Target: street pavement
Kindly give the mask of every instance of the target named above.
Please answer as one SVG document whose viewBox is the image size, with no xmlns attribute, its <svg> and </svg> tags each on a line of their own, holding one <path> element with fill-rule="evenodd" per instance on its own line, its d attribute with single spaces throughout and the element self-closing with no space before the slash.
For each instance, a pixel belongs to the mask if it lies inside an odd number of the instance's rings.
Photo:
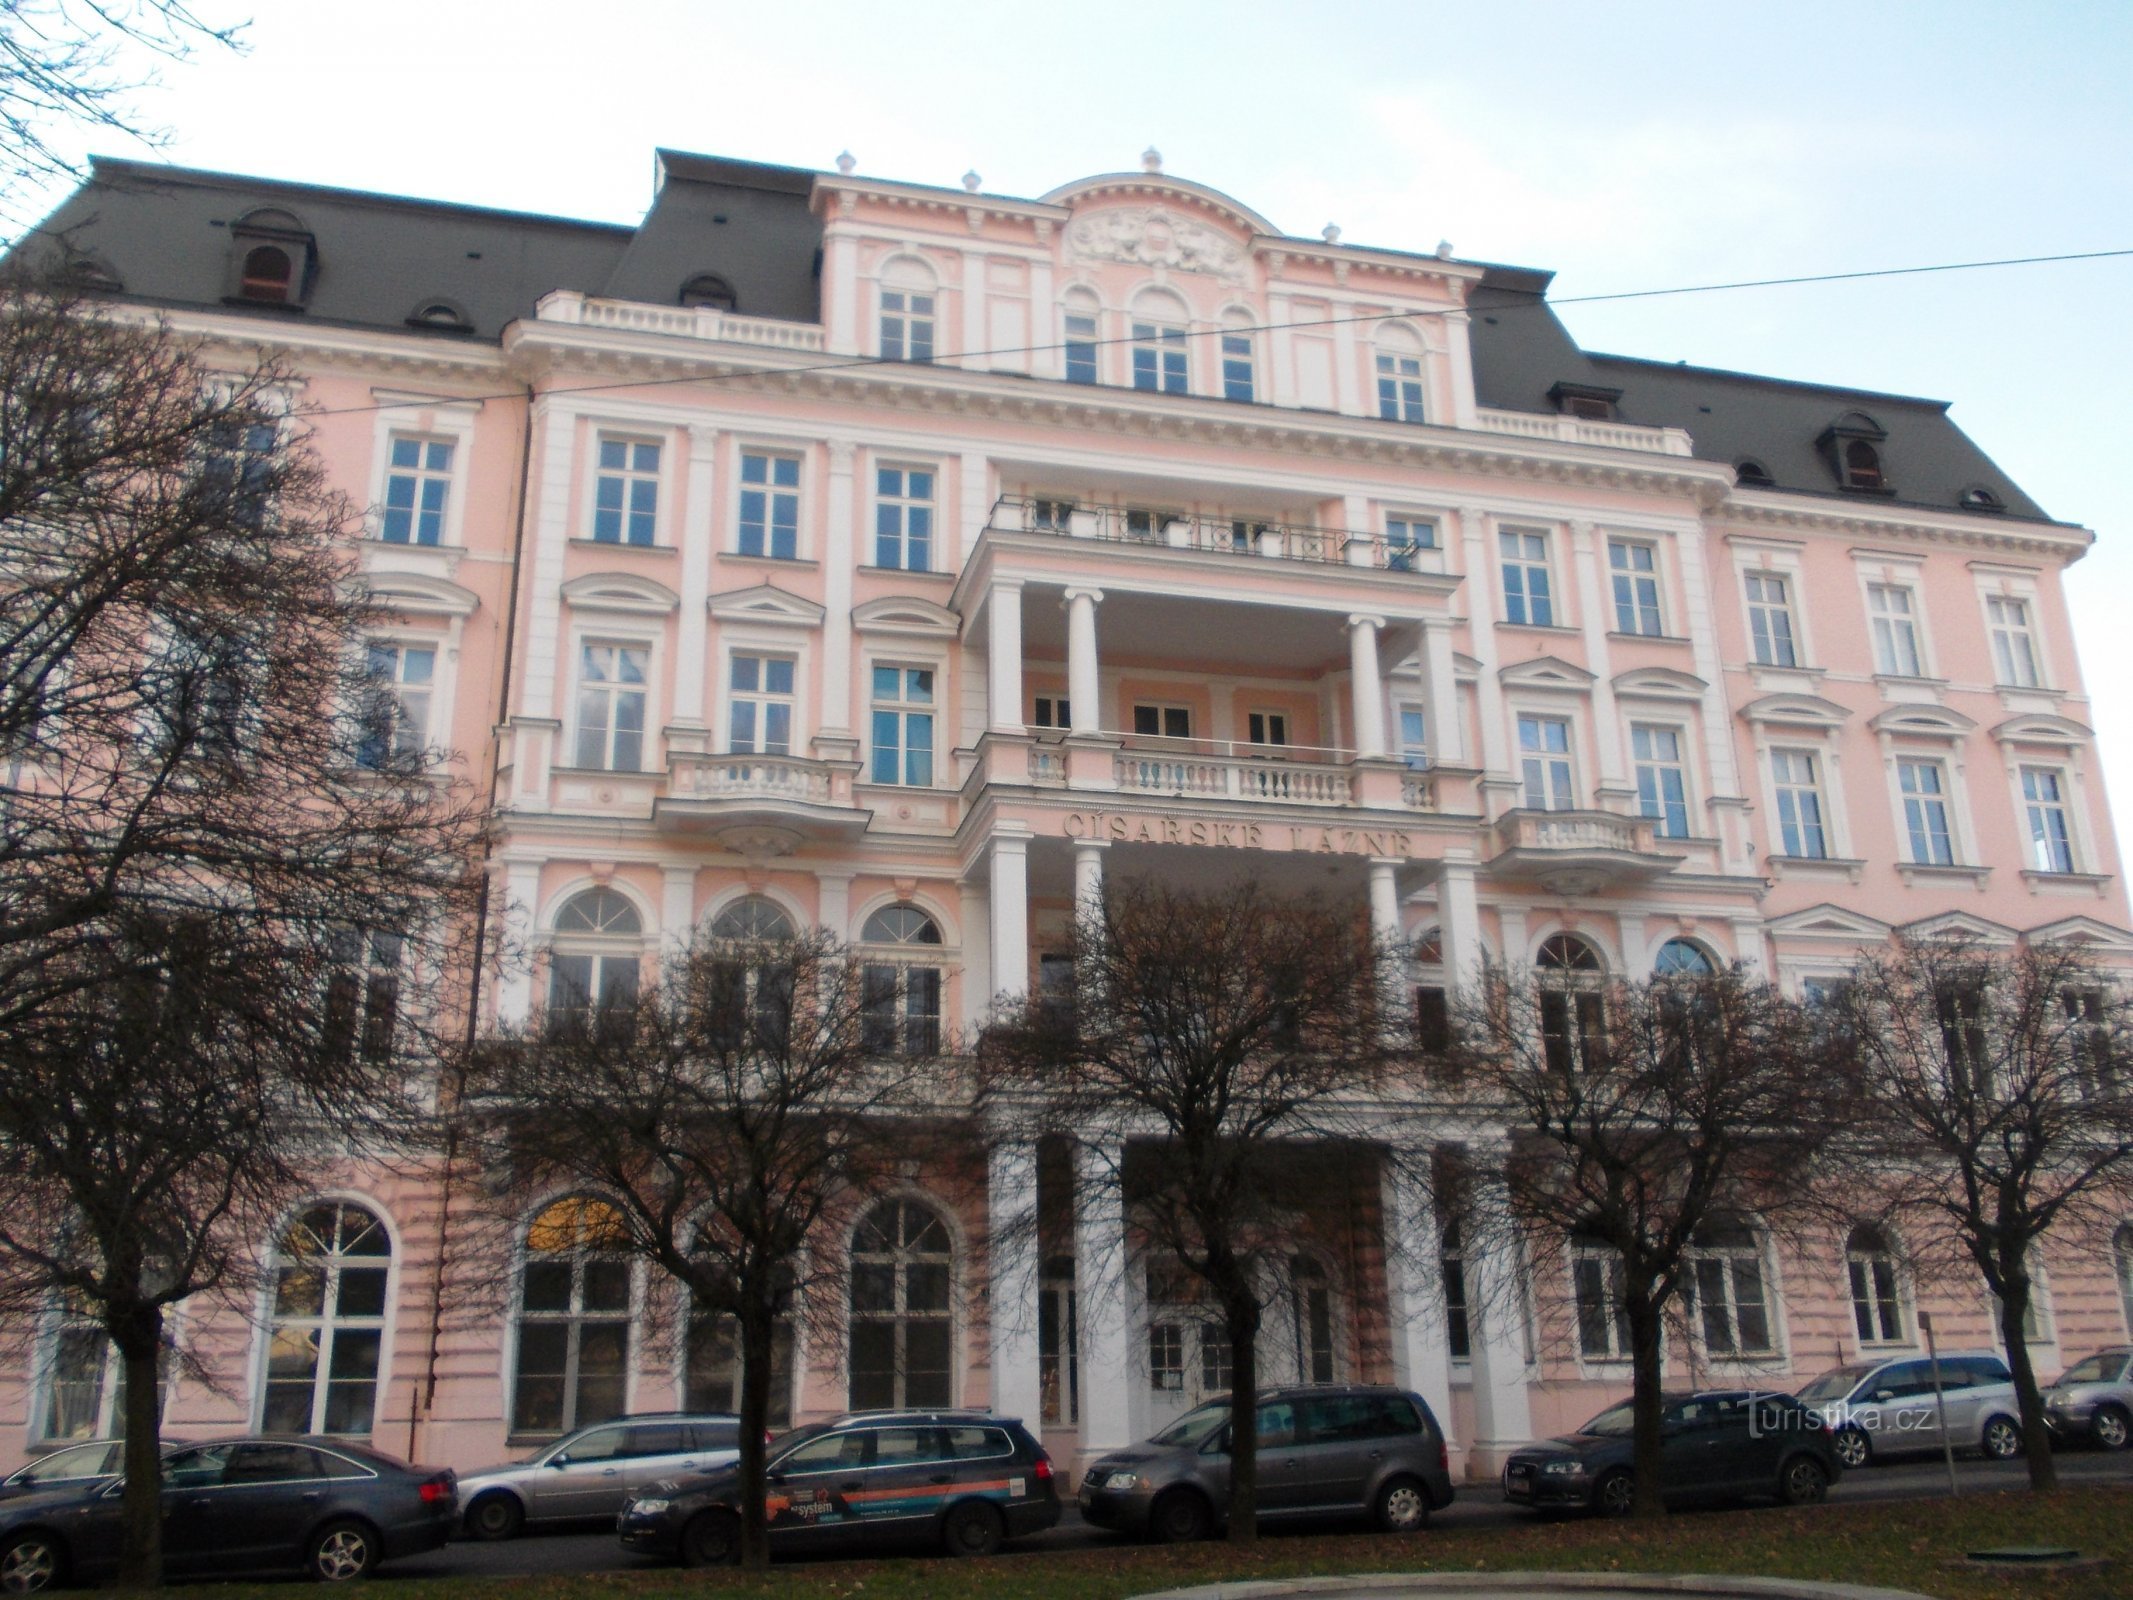
<svg viewBox="0 0 2133 1600">
<path fill-rule="evenodd" d="M 434 1554 L 391 1562 L 379 1570 L 377 1581 L 462 1575 L 491 1577 L 588 1573 L 631 1569 L 645 1564 L 622 1551 L 610 1526 L 587 1526 L 582 1529 L 529 1535 L 503 1543 L 457 1542 Z M 1860 1503 L 1940 1497 L 1947 1493 L 1946 1467 L 1939 1458 L 1847 1472 L 1830 1494 L 1833 1503 Z M 1504 1503 L 1496 1483 L 1461 1484 L 1455 1505 L 1434 1515 L 1433 1525 L 1464 1530 L 1530 1525 L 1534 1514 Z M 1045 1533 L 1009 1542 L 1008 1554 L 1100 1548 L 1129 1542 L 1083 1523 L 1069 1501 L 1059 1525 Z M 2072 1450 L 2056 1457 L 2062 1483 L 2109 1482 L 2133 1485 L 2133 1452 L 2112 1455 Z M 2024 1461 L 1957 1460 L 1959 1493 L 2002 1492 L 2026 1487 L 2027 1471 Z M 1355 1529 L 1355 1523 L 1315 1522 L 1305 1525 L 1279 1523 L 1263 1526 L 1263 1536 L 1284 1538 Z"/>
</svg>

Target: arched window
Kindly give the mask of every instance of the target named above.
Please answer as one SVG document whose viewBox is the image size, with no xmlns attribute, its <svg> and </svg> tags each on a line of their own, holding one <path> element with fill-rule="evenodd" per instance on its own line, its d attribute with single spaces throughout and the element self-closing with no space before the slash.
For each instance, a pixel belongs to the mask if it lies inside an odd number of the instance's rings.
<svg viewBox="0 0 2133 1600">
<path fill-rule="evenodd" d="M 1220 342 L 1222 393 L 1224 399 L 1248 403 L 1256 400 L 1256 370 L 1255 329 L 1250 317 L 1242 311 L 1231 311 L 1223 315 Z"/>
<path fill-rule="evenodd" d="M 1151 290 L 1142 292 L 1134 301 L 1130 323 L 1131 382 L 1134 389 L 1177 394 L 1189 393 L 1188 312 L 1184 304 L 1168 292 Z"/>
<path fill-rule="evenodd" d="M 1540 981 L 1538 994 L 1543 1058 L 1548 1069 L 1567 1076 L 1577 1070 L 1595 1071 L 1603 1064 L 1605 1013 L 1600 984 L 1603 967 L 1597 951 L 1588 942 L 1572 934 L 1558 933 L 1544 940 L 1534 958 Z"/>
<path fill-rule="evenodd" d="M 2122 1314 L 2129 1335 L 2133 1335 L 2133 1223 L 2121 1224 L 2113 1236 L 2112 1250 Z"/>
<path fill-rule="evenodd" d="M 1590 943 L 1573 934 L 1559 933 L 1544 939 L 1535 957 L 1535 966 L 1545 972 L 1599 974 L 1603 969 L 1603 964 L 1597 951 Z"/>
<path fill-rule="evenodd" d="M 1445 1217 L 1441 1226 L 1439 1263 L 1446 1320 L 1447 1353 L 1454 1363 L 1466 1363 L 1471 1361 L 1471 1328 L 1463 1231 L 1460 1219 L 1455 1215 Z"/>
<path fill-rule="evenodd" d="M 225 295 L 232 301 L 303 308 L 317 268 L 316 240 L 301 220 L 290 212 L 271 207 L 250 211 L 230 224 Z"/>
<path fill-rule="evenodd" d="M 936 281 L 933 272 L 922 261 L 900 256 L 884 269 L 880 291 L 879 354 L 884 361 L 931 362 L 936 351 Z"/>
<path fill-rule="evenodd" d="M 740 940 L 778 940 L 793 937 L 793 925 L 785 910 L 763 896 L 748 896 L 734 902 L 722 910 L 713 921 L 711 931 L 714 938 Z"/>
<path fill-rule="evenodd" d="M 782 1053 L 790 1037 L 793 979 L 788 962 L 763 959 L 763 952 L 751 952 L 752 959 L 723 959 L 716 965 L 719 1015 L 716 1019 L 722 1047 L 733 1051 L 760 1048 L 775 1056 Z M 782 908 L 763 896 L 747 896 L 728 905 L 712 921 L 710 932 L 714 940 L 744 943 L 774 943 L 794 938 L 793 921 Z"/>
<path fill-rule="evenodd" d="M 516 1322 L 517 1350 L 510 1425 L 513 1433 L 557 1434 L 622 1413 L 624 1409 L 630 1338 L 631 1269 L 619 1247 L 625 1239 L 623 1220 L 612 1204 L 594 1197 L 572 1196 L 551 1202 L 531 1221 L 526 1237 Z"/>
<path fill-rule="evenodd" d="M 848 1404 L 854 1409 L 893 1407 L 937 1407 L 952 1404 L 952 1241 L 943 1220 L 928 1206 L 915 1200 L 888 1200 L 871 1210 L 854 1233 L 851 1255 Z"/>
<path fill-rule="evenodd" d="M 549 958 L 548 1022 L 552 1030 L 585 1026 L 596 1012 L 624 1010 L 636 999 L 642 955 L 642 921 L 633 904 L 619 892 L 604 885 L 580 893 L 564 904 L 554 920 L 554 945 Z"/>
<path fill-rule="evenodd" d="M 419 328 L 458 332 L 472 332 L 473 322 L 463 307 L 450 300 L 435 299 L 422 302 L 406 319 L 408 325 Z"/>
<path fill-rule="evenodd" d="M 1864 440 L 1852 440 L 1844 450 L 1846 487 L 1865 489 L 1880 489 L 1883 481 L 1879 453 L 1872 444 Z"/>
<path fill-rule="evenodd" d="M 250 249 L 244 257 L 240 280 L 240 294 L 245 298 L 265 302 L 286 303 L 290 298 L 295 266 L 288 252 L 278 246 L 262 245 Z"/>
<path fill-rule="evenodd" d="M 367 1436 L 373 1431 L 382 1372 L 382 1352 L 392 1249 L 383 1223 L 369 1208 L 350 1202 L 325 1202 L 306 1209 L 275 1243 L 269 1274 L 273 1297 L 260 1421 L 263 1432 Z"/>
<path fill-rule="evenodd" d="M 681 287 L 678 298 L 681 306 L 694 308 L 698 307 L 723 311 L 737 310 L 737 296 L 731 284 L 721 276 L 705 273 L 692 276 Z"/>
<path fill-rule="evenodd" d="M 942 980 L 938 954 L 943 942 L 939 927 L 922 911 L 906 903 L 884 907 L 866 919 L 860 941 L 868 947 L 862 976 L 866 1050 L 879 1055 L 930 1056 L 939 1052 Z"/>
<path fill-rule="evenodd" d="M 1674 938 L 1666 941 L 1657 952 L 1654 963 L 1654 974 L 1661 977 L 1701 977 L 1714 975 L 1717 965 L 1702 947 L 1686 939 Z"/>
<path fill-rule="evenodd" d="M 1095 294 L 1083 288 L 1067 292 L 1062 304 L 1062 335 L 1065 377 L 1067 381 L 1092 384 L 1099 382 L 1099 335 L 1101 308 Z"/>
<path fill-rule="evenodd" d="M 1403 323 L 1386 323 L 1378 329 L 1374 346 L 1378 412 L 1380 419 L 1417 423 L 1426 421 L 1423 388 L 1423 347 L 1417 335 Z"/>
<path fill-rule="evenodd" d="M 1774 1349 L 1762 1244 L 1752 1224 L 1745 1218 L 1721 1215 L 1708 1221 L 1692 1235 L 1685 1279 L 1685 1312 L 1706 1354 L 1735 1357 L 1770 1354 Z"/>
<path fill-rule="evenodd" d="M 1766 488 L 1775 486 L 1774 479 L 1765 465 L 1754 458 L 1744 458 L 1735 464 L 1737 483 L 1742 487 Z"/>
<path fill-rule="evenodd" d="M 1862 1346 L 1908 1342 L 1897 1255 L 1886 1232 L 1871 1224 L 1854 1227 L 1846 1241 L 1847 1272 L 1857 1335 Z"/>
</svg>

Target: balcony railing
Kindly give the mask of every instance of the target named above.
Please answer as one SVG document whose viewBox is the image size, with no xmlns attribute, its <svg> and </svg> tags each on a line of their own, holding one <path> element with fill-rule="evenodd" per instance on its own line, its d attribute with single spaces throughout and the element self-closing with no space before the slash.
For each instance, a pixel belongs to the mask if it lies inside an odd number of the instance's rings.
<svg viewBox="0 0 2133 1600">
<path fill-rule="evenodd" d="M 1607 852 L 1638 853 L 1649 849 L 1653 824 L 1649 819 L 1592 811 L 1554 811 L 1519 809 L 1505 813 L 1496 824 L 1500 848 L 1536 851 Z"/>
<path fill-rule="evenodd" d="M 671 758 L 669 792 L 674 798 L 768 800 L 820 805 L 832 802 L 832 787 L 828 770 L 819 762 L 787 756 L 740 754 L 677 754 Z"/>
<path fill-rule="evenodd" d="M 1389 543 L 1382 534 L 1272 521 L 1257 517 L 1174 513 L 1107 506 L 1085 506 L 1038 498 L 1002 497 L 994 506 L 987 525 L 994 531 L 1043 534 L 1157 548 L 1198 551 L 1245 559 L 1266 558 L 1407 572 L 1440 571 L 1441 552 L 1434 547 Z"/>
<path fill-rule="evenodd" d="M 772 318 L 752 317 L 708 307 L 680 307 L 592 297 L 573 291 L 556 291 L 542 297 L 536 307 L 537 320 L 643 332 L 648 332 L 806 352 L 820 352 L 824 347 L 824 330 L 820 325 Z"/>
<path fill-rule="evenodd" d="M 1475 415 L 1480 431 L 1685 457 L 1692 455 L 1692 438 L 1685 430 L 1583 419 L 1565 414 L 1535 413 L 1481 409 Z"/>
</svg>

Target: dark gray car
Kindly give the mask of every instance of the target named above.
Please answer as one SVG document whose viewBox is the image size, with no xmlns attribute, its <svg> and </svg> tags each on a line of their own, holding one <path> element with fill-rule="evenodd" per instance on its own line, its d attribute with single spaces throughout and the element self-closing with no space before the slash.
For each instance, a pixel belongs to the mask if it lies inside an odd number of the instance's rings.
<svg viewBox="0 0 2133 1600">
<path fill-rule="evenodd" d="M 1257 1408 L 1259 1514 L 1272 1518 L 1368 1513 L 1387 1531 L 1414 1531 L 1454 1499 L 1444 1436 L 1428 1405 L 1418 1396 L 1392 1387 L 1314 1386 L 1264 1392 Z M 1226 1515 L 1230 1474 L 1229 1400 L 1224 1397 L 1190 1410 L 1148 1441 L 1097 1459 L 1083 1476 L 1078 1498 L 1080 1513 L 1088 1523 L 1174 1542 L 1204 1538 Z"/>
</svg>

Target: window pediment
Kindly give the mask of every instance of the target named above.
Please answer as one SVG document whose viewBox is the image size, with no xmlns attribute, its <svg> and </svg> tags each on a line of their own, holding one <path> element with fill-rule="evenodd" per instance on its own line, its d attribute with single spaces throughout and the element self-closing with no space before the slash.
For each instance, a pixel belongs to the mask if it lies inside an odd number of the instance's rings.
<svg viewBox="0 0 2133 1600">
<path fill-rule="evenodd" d="M 2050 715 L 2026 715 L 2006 720 L 1990 729 L 1991 737 L 2000 744 L 2021 743 L 2059 748 L 2072 748 L 2088 744 L 2095 738 L 2093 729 L 2071 719 Z"/>
<path fill-rule="evenodd" d="M 1912 941 L 1935 939 L 1970 939 L 1982 944 L 2011 947 L 2018 939 L 2017 930 L 2003 924 L 1965 912 L 1949 912 L 1897 926 L 1894 931 L 1900 937 Z"/>
<path fill-rule="evenodd" d="M 1501 683 L 1509 687 L 1550 690 L 1561 692 L 1588 692 L 1597 675 L 1576 664 L 1552 655 L 1545 655 L 1501 668 L 1498 675 Z"/>
<path fill-rule="evenodd" d="M 1947 708 L 1923 708 L 1912 706 L 1899 706 L 1883 711 L 1871 720 L 1868 726 L 1877 733 L 1937 739 L 1952 742 L 1958 741 L 1978 727 L 1973 719 Z"/>
<path fill-rule="evenodd" d="M 372 603 L 382 608 L 407 614 L 438 615 L 463 618 L 472 614 L 480 603 L 475 591 L 444 579 L 415 573 L 392 571 L 374 571 L 363 577 L 362 586 Z"/>
<path fill-rule="evenodd" d="M 870 601 L 854 608 L 852 615 L 854 629 L 859 632 L 921 637 L 952 638 L 959 632 L 959 619 L 954 612 L 936 603 L 913 597 L 890 596 Z"/>
<path fill-rule="evenodd" d="M 634 574 L 618 573 L 597 573 L 580 576 L 561 585 L 560 594 L 575 609 L 638 614 L 663 615 L 677 610 L 681 601 L 676 593 L 657 581 Z"/>
<path fill-rule="evenodd" d="M 1836 940 L 1851 944 L 1885 942 L 1892 931 L 1891 924 L 1826 902 L 1770 921 L 1766 929 L 1773 937 Z"/>
<path fill-rule="evenodd" d="M 1761 697 L 1741 707 L 1738 713 L 1742 719 L 1752 723 L 1813 727 L 1820 729 L 1834 729 L 1846 722 L 1852 714 L 1846 707 L 1818 696 L 1798 694 L 1779 694 Z"/>
<path fill-rule="evenodd" d="M 2133 933 L 2093 918 L 2078 916 L 2064 919 L 2029 930 L 2025 937 L 2029 943 L 2055 943 L 2117 954 L 2133 953 Z"/>
<path fill-rule="evenodd" d="M 708 597 L 709 614 L 718 620 L 732 622 L 753 622 L 805 628 L 820 627 L 825 615 L 825 607 L 766 583 Z"/>
<path fill-rule="evenodd" d="M 1709 686 L 1704 680 L 1692 674 L 1672 668 L 1642 668 L 1619 673 L 1611 681 L 1611 686 L 1618 696 L 1679 700 L 1700 700 Z"/>
</svg>

